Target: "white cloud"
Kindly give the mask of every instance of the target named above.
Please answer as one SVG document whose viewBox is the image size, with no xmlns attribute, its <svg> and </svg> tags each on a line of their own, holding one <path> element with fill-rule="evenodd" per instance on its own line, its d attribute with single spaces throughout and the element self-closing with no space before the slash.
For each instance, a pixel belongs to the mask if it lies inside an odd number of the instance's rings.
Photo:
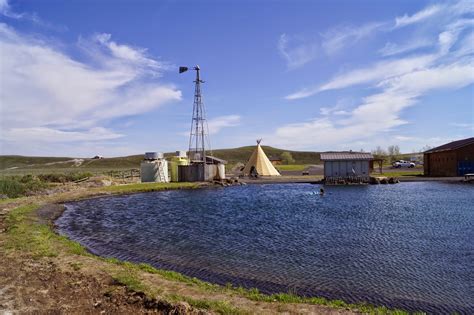
<svg viewBox="0 0 474 315">
<path fill-rule="evenodd" d="M 408 123 L 400 117 L 405 109 L 416 104 L 419 98 L 433 90 L 459 89 L 474 83 L 474 64 L 471 57 L 448 64 L 413 70 L 381 81 L 377 86 L 381 92 L 365 97 L 361 103 L 347 115 L 342 117 L 327 115 L 332 113 L 331 109 L 322 110 L 323 117 L 317 117 L 307 122 L 289 124 L 278 128 L 273 136 L 268 137 L 272 143 L 278 143 L 287 147 L 297 149 L 304 149 L 310 147 L 326 148 L 330 147 L 334 148 L 335 144 L 342 146 L 360 145 L 368 139 L 375 139 L 384 133 L 391 132 L 397 127 Z M 367 142 L 367 146 L 374 145 L 374 142 Z M 422 145 L 429 144 L 425 141 Z M 399 138 L 394 140 L 404 140 Z"/>
<path fill-rule="evenodd" d="M 359 26 L 343 26 L 332 29 L 322 34 L 323 39 L 322 46 L 328 55 L 331 55 L 338 52 L 347 47 L 353 45 L 364 38 L 374 34 L 386 24 L 384 23 L 369 23 Z"/>
<path fill-rule="evenodd" d="M 404 16 L 395 18 L 395 26 L 396 28 L 401 27 L 420 22 L 439 13 L 440 12 L 444 9 L 444 7 L 440 5 L 434 5 L 423 9 L 410 16 L 406 14 Z"/>
<path fill-rule="evenodd" d="M 450 123 L 450 125 L 461 129 L 465 129 L 469 130 L 474 131 L 474 108 L 472 114 L 471 112 L 472 120 L 470 123 Z"/>
<path fill-rule="evenodd" d="M 331 29 L 316 36 L 290 36 L 284 33 L 280 35 L 277 47 L 280 54 L 287 62 L 287 66 L 290 70 L 298 68 L 314 60 L 322 52 L 331 56 L 341 51 L 345 48 L 352 46 L 363 39 L 375 34 L 376 32 L 384 27 L 387 23 L 371 23 L 359 26 L 341 26 Z"/>
<path fill-rule="evenodd" d="M 8 0 L 0 0 L 0 14 L 5 16 L 8 17 L 16 19 L 20 19 L 24 17 L 24 14 L 20 14 L 13 12 L 10 5 Z"/>
<path fill-rule="evenodd" d="M 13 19 L 18 20 L 23 20 L 31 22 L 38 26 L 40 26 L 44 28 L 53 30 L 58 31 L 66 31 L 68 28 L 62 25 L 57 25 L 47 22 L 42 19 L 35 13 L 24 12 L 20 13 L 13 11 L 11 6 L 8 0 L 0 0 L 0 15 Z"/>
<path fill-rule="evenodd" d="M 209 134 L 217 134 L 221 129 L 230 127 L 234 127 L 240 125 L 241 119 L 242 118 L 238 115 L 229 115 L 225 116 L 221 116 L 213 118 L 209 120 L 208 121 Z"/>
<path fill-rule="evenodd" d="M 435 57 L 431 55 L 425 55 L 409 58 L 384 61 L 379 62 L 369 67 L 354 70 L 337 76 L 325 83 L 313 87 L 305 88 L 287 96 L 286 99 L 291 100 L 305 98 L 326 90 L 340 89 L 352 86 L 366 83 L 370 83 L 396 76 L 412 71 L 426 67 L 435 60 Z"/>
<path fill-rule="evenodd" d="M 286 34 L 281 34 L 278 43 L 278 50 L 281 55 L 286 59 L 287 65 L 289 69 L 294 69 L 302 66 L 313 60 L 316 56 L 318 51 L 318 46 L 316 42 L 307 39 L 294 37 L 290 37 Z"/>
<path fill-rule="evenodd" d="M 5 24 L 0 24 L 0 42 L 2 49 L 2 58 L 0 58 L 0 74 L 1 124 L 2 138 L 6 141 L 1 150 L 9 150 L 13 141 L 26 145 L 33 142 L 56 143 L 70 139 L 74 141 L 95 141 L 113 139 L 121 136 L 120 132 L 103 128 L 104 124 L 115 118 L 145 113 L 167 103 L 180 100 L 182 93 L 172 85 L 163 83 L 157 80 L 161 63 L 145 55 L 145 50 L 116 43 L 110 40 L 110 35 L 104 35 L 101 41 L 90 40 L 80 43 L 84 48 L 86 43 L 94 60 L 80 62 L 72 58 L 52 44 L 38 38 L 19 33 Z"/>
<path fill-rule="evenodd" d="M 404 53 L 413 51 L 419 49 L 429 47 L 433 45 L 433 43 L 431 40 L 420 38 L 412 39 L 411 41 L 400 44 L 389 42 L 386 43 L 385 46 L 378 51 L 382 56 L 391 56 Z"/>
<path fill-rule="evenodd" d="M 64 142 L 91 141 L 89 140 L 97 141 L 115 139 L 122 137 L 123 135 L 115 133 L 102 127 L 97 127 L 84 131 L 63 131 L 55 129 L 43 127 L 35 127 L 31 128 L 12 128 L 3 133 L 1 137 L 6 140 L 20 142 L 41 142 L 45 143 Z"/>
</svg>

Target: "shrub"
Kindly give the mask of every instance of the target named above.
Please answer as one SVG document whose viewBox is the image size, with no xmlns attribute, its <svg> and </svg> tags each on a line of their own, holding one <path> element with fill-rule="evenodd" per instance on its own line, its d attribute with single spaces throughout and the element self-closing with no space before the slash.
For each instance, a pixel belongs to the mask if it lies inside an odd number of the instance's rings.
<svg viewBox="0 0 474 315">
<path fill-rule="evenodd" d="M 2 194 L 6 195 L 10 198 L 16 198 L 24 195 L 25 191 L 25 189 L 24 185 L 20 182 L 14 179 L 8 178 L 2 178 L 4 179 L 0 179 L 0 194 Z"/>
<path fill-rule="evenodd" d="M 93 176 L 93 174 L 89 172 L 85 172 L 81 173 L 61 174 L 44 174 L 38 175 L 38 177 L 41 181 L 45 182 L 58 183 L 63 183 L 76 181 L 84 178 Z"/>
<path fill-rule="evenodd" d="M 31 193 L 39 191 L 46 188 L 47 184 L 43 183 L 37 178 L 31 175 L 26 175 L 22 177 L 14 176 L 0 179 L 0 194 L 6 195 L 10 198 L 15 198 L 27 195 Z"/>
</svg>

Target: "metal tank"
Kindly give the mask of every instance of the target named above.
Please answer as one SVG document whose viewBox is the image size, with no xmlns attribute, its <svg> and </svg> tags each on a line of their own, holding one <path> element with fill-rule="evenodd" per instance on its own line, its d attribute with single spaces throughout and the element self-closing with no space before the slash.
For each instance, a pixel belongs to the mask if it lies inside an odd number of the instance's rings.
<svg viewBox="0 0 474 315">
<path fill-rule="evenodd" d="M 169 182 L 168 166 L 168 162 L 163 158 L 163 154 L 158 152 L 146 152 L 144 158 L 140 166 L 141 182 Z"/>
</svg>

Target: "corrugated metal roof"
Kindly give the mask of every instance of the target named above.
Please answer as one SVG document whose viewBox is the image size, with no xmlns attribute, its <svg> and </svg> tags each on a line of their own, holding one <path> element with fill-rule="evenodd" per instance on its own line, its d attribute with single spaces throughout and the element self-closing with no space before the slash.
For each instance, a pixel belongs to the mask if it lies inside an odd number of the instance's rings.
<svg viewBox="0 0 474 315">
<path fill-rule="evenodd" d="M 227 164 L 227 161 L 213 156 L 206 156 L 206 162 L 209 163 L 217 164 L 218 163 Z"/>
<path fill-rule="evenodd" d="M 432 153 L 441 151 L 454 150 L 468 145 L 474 143 L 474 136 L 470 138 L 464 139 L 451 142 L 434 148 L 426 151 L 423 153 Z"/>
<path fill-rule="evenodd" d="M 323 152 L 325 153 L 321 153 L 321 155 L 320 159 L 324 161 L 337 160 L 370 160 L 374 159 L 373 155 L 371 153 L 363 152 Z"/>
</svg>

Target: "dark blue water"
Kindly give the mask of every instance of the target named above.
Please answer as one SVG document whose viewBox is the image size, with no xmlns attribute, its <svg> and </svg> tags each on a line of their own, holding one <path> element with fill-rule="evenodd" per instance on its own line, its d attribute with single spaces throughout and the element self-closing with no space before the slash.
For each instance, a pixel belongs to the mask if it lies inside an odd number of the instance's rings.
<svg viewBox="0 0 474 315">
<path fill-rule="evenodd" d="M 322 197 L 314 194 L 321 187 L 307 184 L 254 185 L 217 189 L 183 190 L 97 198 L 69 204 L 63 216 L 56 221 L 59 232 L 83 244 L 93 253 L 135 262 L 145 262 L 159 268 L 170 269 L 211 282 L 256 287 L 265 293 L 291 292 L 307 296 L 323 296 L 329 298 L 339 298 L 349 302 L 366 302 L 411 310 L 422 310 L 434 313 L 474 313 L 474 185 L 420 182 L 393 185 L 338 187 L 326 187 L 326 195 Z"/>
</svg>

